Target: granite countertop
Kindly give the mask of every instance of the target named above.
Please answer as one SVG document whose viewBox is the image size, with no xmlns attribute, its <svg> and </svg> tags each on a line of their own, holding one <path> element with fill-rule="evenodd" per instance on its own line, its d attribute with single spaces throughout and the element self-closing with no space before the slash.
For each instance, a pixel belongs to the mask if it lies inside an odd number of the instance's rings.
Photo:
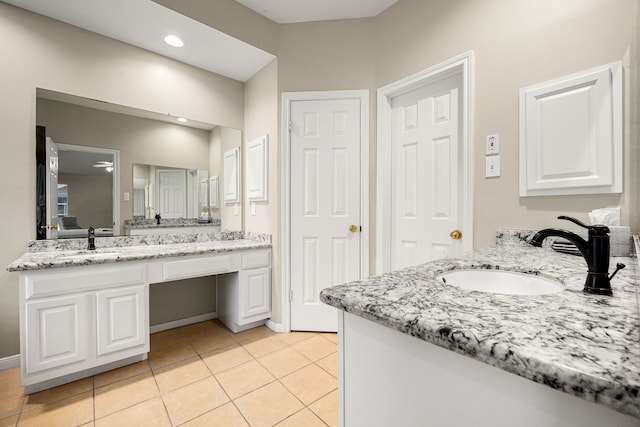
<svg viewBox="0 0 640 427">
<path fill-rule="evenodd" d="M 159 258 L 205 254 L 251 249 L 267 248 L 271 247 L 270 239 L 251 239 L 247 238 L 225 239 L 209 239 L 207 233 L 191 239 L 187 236 L 178 236 L 174 239 L 169 236 L 122 237 L 114 238 L 96 239 L 96 250 L 77 249 L 71 246 L 56 250 L 28 252 L 13 262 L 7 267 L 7 271 L 22 271 L 121 262 L 144 260 Z M 86 239 L 72 239 L 78 241 L 86 246 Z"/>
<path fill-rule="evenodd" d="M 334 307 L 451 350 L 558 390 L 608 406 L 617 411 L 640 418 L 640 321 L 638 263 L 634 258 L 612 258 L 610 272 L 618 261 L 627 265 L 612 281 L 613 297 L 590 295 L 582 293 L 587 265 L 581 257 L 562 254 L 546 248 L 538 248 L 522 245 L 480 249 L 464 256 L 440 260 L 351 283 L 335 286 L 322 291 L 320 300 Z M 557 279 L 565 285 L 565 290 L 554 294 L 531 296 L 494 294 L 467 290 L 446 285 L 435 277 L 445 271 L 470 268 L 511 270 L 536 273 Z"/>
<path fill-rule="evenodd" d="M 192 218 L 178 218 L 174 219 L 161 219 L 159 225 L 155 219 L 145 219 L 125 220 L 124 225 L 125 230 L 130 229 L 139 229 L 162 228 L 175 228 L 198 227 L 204 227 L 221 226 L 221 222 L 220 219 L 213 219 L 208 222 L 199 222 L 198 219 Z"/>
</svg>

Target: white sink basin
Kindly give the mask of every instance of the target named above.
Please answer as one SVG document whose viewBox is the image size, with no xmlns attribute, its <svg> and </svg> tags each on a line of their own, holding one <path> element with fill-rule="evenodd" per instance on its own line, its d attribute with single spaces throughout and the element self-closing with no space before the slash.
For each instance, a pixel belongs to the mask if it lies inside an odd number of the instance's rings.
<svg viewBox="0 0 640 427">
<path fill-rule="evenodd" d="M 560 283 L 554 280 L 532 274 L 528 274 L 510 271 L 496 270 L 474 269 L 476 270 L 454 270 L 438 275 L 437 279 L 442 281 L 449 285 L 459 287 L 465 289 L 493 293 L 517 295 L 538 295 L 555 293 L 563 290 L 564 286 Z"/>
</svg>

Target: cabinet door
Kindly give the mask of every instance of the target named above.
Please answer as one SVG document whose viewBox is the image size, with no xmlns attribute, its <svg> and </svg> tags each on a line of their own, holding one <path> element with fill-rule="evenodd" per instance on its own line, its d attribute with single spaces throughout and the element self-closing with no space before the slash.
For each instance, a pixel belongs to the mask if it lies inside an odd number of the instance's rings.
<svg viewBox="0 0 640 427">
<path fill-rule="evenodd" d="M 90 319 L 90 296 L 84 295 L 73 295 L 63 297 L 47 298 L 26 303 L 26 323 L 25 327 L 26 347 L 26 372 L 31 373 L 84 361 L 87 357 L 87 351 L 91 346 L 89 339 L 93 333 L 92 327 L 93 323 Z"/>
<path fill-rule="evenodd" d="M 98 357 L 135 347 L 144 346 L 147 342 L 148 329 L 146 321 L 147 315 L 147 305 L 148 285 L 139 285 L 106 290 L 97 292 L 97 353 Z"/>
<path fill-rule="evenodd" d="M 240 320 L 239 324 L 244 324 L 252 321 L 261 320 L 269 317 L 271 304 L 270 275 L 270 268 L 258 268 L 256 269 L 244 270 L 240 272 L 239 300 L 240 310 Z"/>
</svg>

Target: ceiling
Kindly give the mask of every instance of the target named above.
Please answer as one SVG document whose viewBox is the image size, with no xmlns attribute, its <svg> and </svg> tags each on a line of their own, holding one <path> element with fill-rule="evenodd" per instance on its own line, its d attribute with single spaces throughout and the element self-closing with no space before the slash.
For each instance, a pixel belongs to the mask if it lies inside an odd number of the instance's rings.
<svg viewBox="0 0 640 427">
<path fill-rule="evenodd" d="M 244 82 L 274 59 L 274 55 L 241 41 L 149 0 L 57 0 L 53 1 L 31 0 L 1 0 L 5 2 L 88 30 L 227 77 Z M 162 36 L 170 33 L 180 36 L 185 41 L 185 46 L 179 49 L 168 46 L 162 41 Z"/>
<path fill-rule="evenodd" d="M 377 15 L 399 0 L 235 0 L 240 3 L 273 21 L 281 24 L 290 23 L 342 19 L 370 17 Z"/>
<path fill-rule="evenodd" d="M 149 0 L 0 0 L 5 2 L 156 53 L 235 80 L 245 82 L 276 57 L 271 54 Z M 375 16 L 399 0 L 235 0 L 277 23 L 287 23 L 367 17 Z M 186 42 L 183 48 L 173 48 L 163 43 L 162 36 L 169 33 L 178 35 Z"/>
</svg>

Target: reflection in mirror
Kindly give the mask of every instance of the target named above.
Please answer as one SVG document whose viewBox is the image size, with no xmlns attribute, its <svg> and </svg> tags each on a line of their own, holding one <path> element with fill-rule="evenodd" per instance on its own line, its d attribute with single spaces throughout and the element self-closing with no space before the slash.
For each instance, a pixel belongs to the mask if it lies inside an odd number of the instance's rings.
<svg viewBox="0 0 640 427">
<path fill-rule="evenodd" d="M 207 195 L 208 170 L 202 170 L 173 168 L 161 166 L 141 164 L 133 164 L 133 219 L 154 219 L 156 214 L 160 214 L 162 218 L 197 218 L 201 220 L 209 220 L 209 209 Z"/>
<path fill-rule="evenodd" d="M 119 151 L 119 173 L 114 174 L 114 187 L 112 197 L 104 196 L 112 201 L 112 209 L 117 210 L 111 220 L 114 235 L 124 235 L 124 221 L 135 218 L 148 218 L 152 210 L 161 209 L 156 175 L 149 175 L 145 178 L 134 177 L 134 165 L 155 165 L 167 170 L 182 170 L 185 177 L 185 198 L 184 207 L 172 213 L 167 210 L 161 217 L 171 218 L 178 214 L 186 218 L 207 219 L 221 222 L 222 228 L 230 230 L 242 230 L 242 206 L 240 202 L 232 206 L 210 204 L 208 199 L 209 191 L 208 176 L 220 176 L 219 187 L 224 188 L 222 152 L 241 145 L 242 131 L 190 120 L 185 123 L 178 123 L 175 116 L 151 112 L 38 88 L 36 92 L 36 123 L 41 130 L 43 142 L 47 137 L 60 144 Z M 37 238 L 54 238 L 54 232 L 47 237 L 45 169 L 44 150 L 36 152 L 37 163 L 42 171 L 37 173 Z M 78 203 L 87 205 L 91 203 L 109 210 L 106 203 L 93 203 L 86 196 L 79 196 Z M 96 224 L 85 224 L 85 220 L 78 217 L 76 222 L 83 227 Z M 168 179 L 171 172 L 162 177 Z"/>
</svg>

